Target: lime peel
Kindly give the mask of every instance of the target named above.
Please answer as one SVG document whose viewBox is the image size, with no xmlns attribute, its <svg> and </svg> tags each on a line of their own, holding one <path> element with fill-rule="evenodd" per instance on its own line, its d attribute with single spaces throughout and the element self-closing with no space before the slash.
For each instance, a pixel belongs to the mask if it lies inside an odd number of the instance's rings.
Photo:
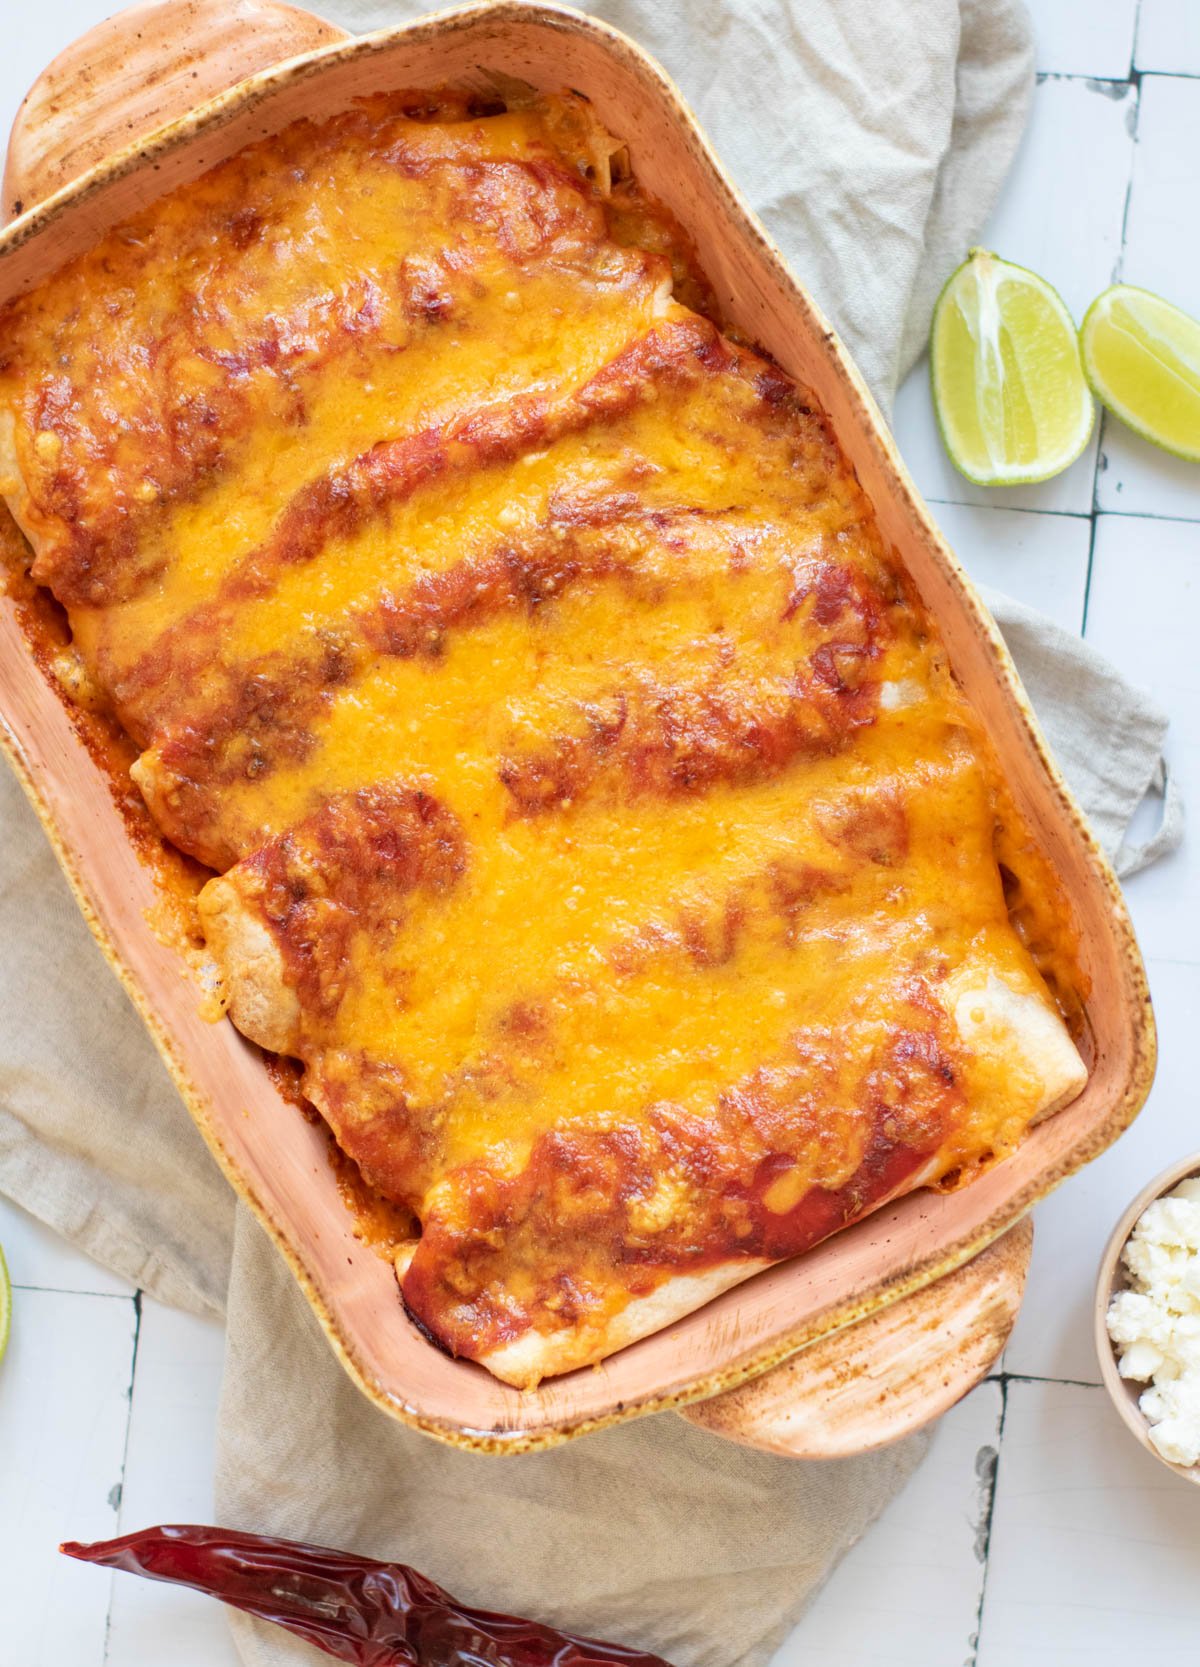
<svg viewBox="0 0 1200 1667">
<path fill-rule="evenodd" d="M 1104 291 L 1089 307 L 1080 330 L 1081 359 L 1089 383 L 1101 404 L 1148 441 L 1188 461 L 1200 461 L 1200 321 L 1159 296 L 1136 286 L 1121 284 Z"/>
<path fill-rule="evenodd" d="M 989 486 L 1031 484 L 1060 473 L 1084 451 L 1094 424 L 1095 410 L 1081 364 L 1078 340 L 1072 317 L 1056 291 L 1037 275 L 977 247 L 948 279 L 935 305 L 930 340 L 931 386 L 939 428 L 947 453 L 962 474 L 976 483 Z"/>
</svg>

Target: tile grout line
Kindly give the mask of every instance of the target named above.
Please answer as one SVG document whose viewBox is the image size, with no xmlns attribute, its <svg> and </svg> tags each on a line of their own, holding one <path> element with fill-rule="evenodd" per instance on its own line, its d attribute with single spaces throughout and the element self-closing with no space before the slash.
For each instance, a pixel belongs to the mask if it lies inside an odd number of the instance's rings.
<svg viewBox="0 0 1200 1667">
<path fill-rule="evenodd" d="M 1111 274 L 1111 283 L 1119 282 L 1123 272 L 1130 209 L 1137 163 L 1137 153 L 1141 106 L 1141 89 L 1140 74 L 1135 65 L 1137 28 L 1142 0 L 1138 0 L 1128 82 L 1133 96 L 1132 122 L 1129 128 L 1130 146 L 1129 173 L 1123 205 L 1118 253 Z M 1084 590 L 1080 637 L 1086 639 L 1100 513 L 1100 481 L 1108 465 L 1105 449 L 1107 413 L 1103 406 L 1099 406 L 1098 419 L 1099 428 L 1093 473 L 1089 545 Z"/>
<path fill-rule="evenodd" d="M 1036 506 L 1011 504 L 995 500 L 981 502 L 926 496 L 923 501 L 928 505 L 1071 519 L 1090 521 L 1094 515 L 1122 519 L 1144 519 L 1183 525 L 1200 526 L 1200 515 L 1172 515 L 1138 509 L 1108 508 L 1098 506 L 1094 509 L 1075 511 Z"/>
<path fill-rule="evenodd" d="M 1130 73 L 1131 77 L 1139 71 L 1138 55 L 1140 40 L 1140 30 L 1142 18 L 1143 0 L 1137 0 L 1134 17 L 1133 37 L 1131 43 Z"/>
<path fill-rule="evenodd" d="M 1035 515 L 1050 515 L 1062 518 L 1085 520 L 1089 518 L 1091 511 L 1043 508 L 1026 505 L 1009 504 L 1001 500 L 990 500 L 983 503 L 967 500 L 960 500 L 941 498 L 930 496 L 925 501 L 932 505 L 936 504 L 967 508 Z M 992 490 L 1004 491 L 1004 488 L 996 488 Z"/>
<path fill-rule="evenodd" d="M 1129 519 L 1141 519 L 1185 525 L 1200 525 L 1200 516 L 1172 515 L 1142 510 L 1117 509 L 1098 507 L 1095 513 L 1100 516 Z"/>
<path fill-rule="evenodd" d="M 989 1375 L 982 1381 L 997 1383 L 1004 1387 L 1011 1383 L 1030 1384 L 1055 1384 L 1070 1387 L 1094 1388 L 1099 1389 L 1104 1387 L 1100 1380 L 1087 1380 L 1003 1370 Z"/>
<path fill-rule="evenodd" d="M 121 1528 L 124 1483 L 129 1451 L 134 1397 L 143 1312 L 143 1291 L 137 1290 L 132 1298 L 135 1316 L 134 1334 L 129 1377 L 128 1406 L 125 1435 L 120 1464 L 120 1475 L 115 1485 L 117 1489 L 117 1530 Z M 115 1581 L 110 1573 L 110 1586 L 101 1657 L 102 1666 L 109 1662 L 112 1621 L 112 1609 Z"/>
<path fill-rule="evenodd" d="M 1112 75 L 1096 75 L 1081 71 L 1036 71 L 1036 81 L 1038 85 L 1053 82 L 1081 81 L 1092 84 L 1097 88 L 1118 87 L 1137 82 L 1143 77 L 1151 77 L 1157 79 L 1200 80 L 1200 71 L 1184 71 L 1145 67 L 1134 65 L 1127 73 Z"/>
<path fill-rule="evenodd" d="M 1099 516 L 1094 502 L 1089 519 L 1089 533 L 1088 550 L 1079 634 L 1081 639 L 1086 638 Z M 1097 451 L 1097 472 L 1093 484 L 1093 496 L 1094 500 L 1098 489 L 1100 450 L 1098 446 Z"/>
<path fill-rule="evenodd" d="M 1113 273 L 1113 282 L 1122 279 L 1127 240 L 1129 217 L 1137 158 L 1141 110 L 1141 72 L 1134 68 L 1130 72 L 1129 84 L 1134 94 L 1133 117 L 1130 133 L 1131 144 L 1130 161 L 1130 172 L 1123 206 L 1119 250 Z"/>
<path fill-rule="evenodd" d="M 1001 1403 L 996 1439 L 996 1459 L 988 1481 L 986 1507 L 982 1515 L 980 1530 L 983 1568 L 978 1601 L 973 1645 L 966 1667 L 978 1667 L 982 1640 L 993 1525 L 1008 1403 L 1008 1386 L 1003 1373 L 999 1380 Z"/>
<path fill-rule="evenodd" d="M 58 1287 L 19 1282 L 14 1280 L 10 1283 L 12 1290 L 36 1294 L 52 1294 L 77 1296 L 124 1302 L 132 1301 L 140 1293 L 134 1292 L 107 1292 L 68 1287 Z"/>
</svg>

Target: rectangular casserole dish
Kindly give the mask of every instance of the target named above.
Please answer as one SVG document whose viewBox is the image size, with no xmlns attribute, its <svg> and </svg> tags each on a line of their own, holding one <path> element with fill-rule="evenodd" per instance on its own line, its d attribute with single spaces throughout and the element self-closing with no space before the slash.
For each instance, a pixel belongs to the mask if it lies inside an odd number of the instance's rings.
<svg viewBox="0 0 1200 1667">
<path fill-rule="evenodd" d="M 628 1416 L 709 1396 L 773 1365 L 817 1337 L 869 1314 L 958 1266 L 1017 1221 L 1036 1199 L 1109 1144 L 1138 1111 L 1153 1076 L 1154 1036 L 1143 970 L 1117 884 L 1049 757 L 997 631 L 921 505 L 867 391 L 834 336 L 724 176 L 670 82 L 632 43 L 602 25 L 563 10 L 502 2 L 322 49 L 252 79 L 92 171 L 13 223 L 0 239 L 0 302 L 84 248 L 112 224 L 254 140 L 306 114 L 329 116 L 363 94 L 402 86 L 479 85 L 500 74 L 551 92 L 568 85 L 586 92 L 603 123 L 628 144 L 633 170 L 693 236 L 725 317 L 816 393 L 875 507 L 882 535 L 899 553 L 939 624 L 956 674 L 990 734 L 1022 811 L 1060 875 L 1075 912 L 1084 974 L 1093 990 L 1087 1005 L 1089 1085 L 1071 1107 L 1034 1129 L 1016 1154 L 955 1195 L 914 1194 L 604 1362 L 524 1395 L 435 1350 L 403 1316 L 390 1267 L 357 1240 L 328 1161 L 325 1140 L 270 1083 L 257 1054 L 228 1024 L 208 1025 L 171 949 L 158 942 L 145 918 L 155 901 L 153 881 L 127 837 L 104 776 L 75 734 L 61 700 L 26 650 L 12 604 L 0 609 L 0 704 L 4 743 L 33 800 L 94 932 L 150 1028 L 184 1098 L 227 1175 L 280 1245 L 347 1369 L 382 1409 L 447 1441 L 498 1451 L 527 1450 Z"/>
</svg>

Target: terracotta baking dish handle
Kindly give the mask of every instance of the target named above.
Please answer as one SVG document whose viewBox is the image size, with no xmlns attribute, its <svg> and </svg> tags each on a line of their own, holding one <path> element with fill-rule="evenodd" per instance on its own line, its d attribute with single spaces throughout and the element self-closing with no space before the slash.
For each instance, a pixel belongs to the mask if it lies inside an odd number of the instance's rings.
<svg viewBox="0 0 1200 1667">
<path fill-rule="evenodd" d="M 307 12 L 275 0 L 157 0 L 120 11 L 74 41 L 39 76 L 19 108 L 9 143 L 3 183 L 4 217 L 9 220 L 101 161 L 263 69 L 347 37 L 347 32 Z"/>
<path fill-rule="evenodd" d="M 881 1447 L 912 1433 L 944 1414 L 986 1375 L 1001 1354 L 1017 1316 L 1032 1250 L 1033 1223 L 1027 1216 L 974 1259 L 908 1297 L 847 1328 L 816 1341 L 788 1361 L 729 1392 L 683 1410 L 683 1417 L 728 1439 L 790 1457 L 824 1459 L 853 1456 Z"/>
<path fill-rule="evenodd" d="M 684 1410 L 683 1416 L 727 1438 L 798 1458 L 828 1458 L 859 1453 L 897 1439 L 940 1415 L 985 1375 L 1003 1349 L 1022 1298 L 1033 1230 L 1027 1219 L 959 1270 L 867 1319 L 813 1344 L 792 1359 L 739 1388 Z M 273 0 L 158 0 L 121 11 L 75 41 L 40 75 L 21 105 L 12 130 L 4 176 L 4 209 L 10 220 L 118 150 L 123 149 L 260 70 L 347 37 L 344 31 L 304 11 Z"/>
</svg>

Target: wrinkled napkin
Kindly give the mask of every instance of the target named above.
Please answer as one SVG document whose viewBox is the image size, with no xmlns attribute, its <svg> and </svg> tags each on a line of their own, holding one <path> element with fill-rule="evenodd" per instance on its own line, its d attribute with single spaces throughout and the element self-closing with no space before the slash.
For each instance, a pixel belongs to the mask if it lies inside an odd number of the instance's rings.
<svg viewBox="0 0 1200 1667">
<path fill-rule="evenodd" d="M 0 998 L 10 1019 L 0 1043 L 0 1188 L 102 1262 L 166 1302 L 228 1318 L 215 1506 L 222 1522 L 411 1561 L 466 1599 L 637 1643 L 688 1667 L 756 1667 L 779 1642 L 833 1566 L 908 1476 L 925 1447 L 921 1436 L 862 1459 L 803 1465 L 737 1448 L 668 1414 L 598 1434 L 546 1454 L 496 1460 L 452 1451 L 390 1422 L 360 1396 L 340 1369 L 278 1254 L 218 1174 L 124 994 L 105 968 L 14 779 L 0 771 Z M 1033 75 L 1028 18 L 1013 0 L 692 0 L 611 0 L 593 10 L 642 40 L 676 76 L 750 200 L 850 344 L 883 405 L 923 340 L 935 291 L 982 226 L 1021 133 Z M 1163 716 L 1086 647 L 1015 604 L 993 603 L 1060 758 L 1109 850 L 1119 851 L 1137 802 L 1162 779 Z M 327 1659 L 277 1631 L 235 1615 L 236 1645 L 250 1667 L 291 1667 Z M 322 9 L 349 27 L 374 27 L 414 15 L 420 7 L 339 0 Z M 1125 864 L 1148 860 L 1174 836 L 1170 816 L 1152 848 L 1122 851 Z"/>
</svg>

